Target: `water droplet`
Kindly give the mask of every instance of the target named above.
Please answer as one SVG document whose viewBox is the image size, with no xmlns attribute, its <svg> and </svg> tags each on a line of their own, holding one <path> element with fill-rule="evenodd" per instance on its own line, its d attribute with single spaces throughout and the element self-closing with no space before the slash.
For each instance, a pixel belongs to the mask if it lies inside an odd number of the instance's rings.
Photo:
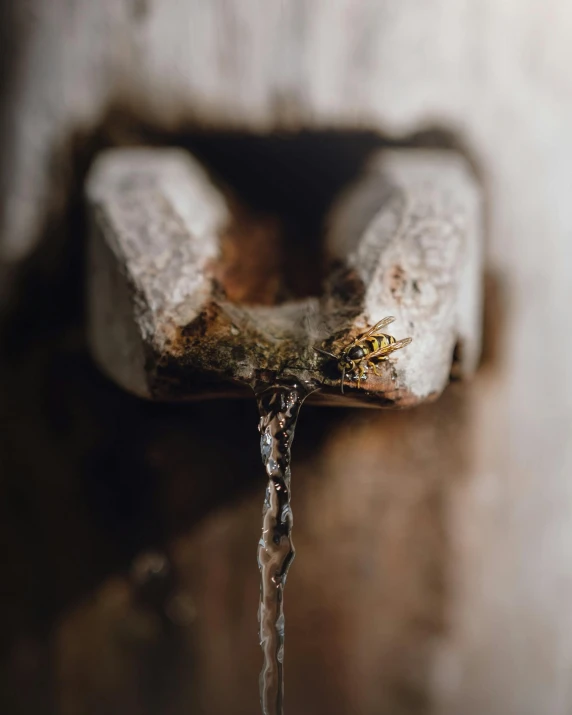
<svg viewBox="0 0 572 715">
<path fill-rule="evenodd" d="M 152 551 L 141 553 L 135 560 L 132 565 L 131 572 L 132 577 L 136 583 L 143 584 L 154 578 L 167 576 L 169 569 L 169 563 L 167 557 L 160 552 Z"/>
</svg>

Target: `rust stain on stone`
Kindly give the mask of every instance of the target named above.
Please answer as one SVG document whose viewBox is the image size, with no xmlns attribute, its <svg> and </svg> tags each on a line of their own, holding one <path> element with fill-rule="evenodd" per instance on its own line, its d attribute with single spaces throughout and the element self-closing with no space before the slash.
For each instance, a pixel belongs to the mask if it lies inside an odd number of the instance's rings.
<svg viewBox="0 0 572 715">
<path fill-rule="evenodd" d="M 396 300 L 401 300 L 406 284 L 406 271 L 401 265 L 396 265 L 391 268 L 388 277 L 388 284 L 390 292 Z"/>
<path fill-rule="evenodd" d="M 229 200 L 232 218 L 227 229 L 221 238 L 221 256 L 213 272 L 226 299 L 233 303 L 251 305 L 273 305 L 278 301 L 281 282 L 281 271 L 280 252 L 277 248 L 281 238 L 281 226 L 277 217 L 258 213 L 234 200 Z"/>
</svg>

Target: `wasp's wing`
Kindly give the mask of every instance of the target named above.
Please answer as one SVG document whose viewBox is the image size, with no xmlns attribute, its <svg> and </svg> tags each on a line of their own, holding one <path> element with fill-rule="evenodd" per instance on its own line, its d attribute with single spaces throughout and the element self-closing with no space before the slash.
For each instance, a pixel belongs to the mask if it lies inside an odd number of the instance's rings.
<svg viewBox="0 0 572 715">
<path fill-rule="evenodd" d="M 410 337 L 408 338 L 402 339 L 368 354 L 365 359 L 370 360 L 377 357 L 383 357 L 391 353 L 408 345 L 412 342 L 412 338 Z"/>
<path fill-rule="evenodd" d="M 362 339 L 376 334 L 385 327 L 391 323 L 395 321 L 395 317 L 389 316 L 379 322 L 362 335 L 359 337 Z"/>
</svg>

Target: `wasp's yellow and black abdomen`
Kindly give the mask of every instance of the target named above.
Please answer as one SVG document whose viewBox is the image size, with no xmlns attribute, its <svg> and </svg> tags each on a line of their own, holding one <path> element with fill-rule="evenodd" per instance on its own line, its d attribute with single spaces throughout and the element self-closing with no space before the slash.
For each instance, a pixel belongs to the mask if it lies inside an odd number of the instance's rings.
<svg viewBox="0 0 572 715">
<path fill-rule="evenodd" d="M 372 336 L 363 339 L 348 349 L 345 355 L 348 359 L 356 363 L 366 360 L 367 361 L 369 355 L 389 346 L 395 342 L 395 338 L 392 336 L 384 334 L 379 334 L 381 335 Z M 374 359 L 377 359 L 377 355 Z"/>
<path fill-rule="evenodd" d="M 395 342 L 395 338 L 392 336 L 384 334 L 380 334 L 382 335 L 372 336 L 363 342 L 368 344 L 368 354 L 371 353 L 376 352 L 386 347 L 387 347 Z"/>
</svg>

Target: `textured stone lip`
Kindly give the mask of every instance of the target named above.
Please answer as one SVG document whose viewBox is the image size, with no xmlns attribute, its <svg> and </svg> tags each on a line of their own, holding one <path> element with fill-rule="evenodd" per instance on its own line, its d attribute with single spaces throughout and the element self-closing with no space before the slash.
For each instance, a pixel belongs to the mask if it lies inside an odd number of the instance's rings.
<svg viewBox="0 0 572 715">
<path fill-rule="evenodd" d="M 440 394 L 449 381 L 455 354 L 455 376 L 466 377 L 475 370 L 480 351 L 482 250 L 481 194 L 468 164 L 461 156 L 447 151 L 415 149 L 383 149 L 374 154 L 360 176 L 338 198 L 328 216 L 324 247 L 331 267 L 321 295 L 269 305 L 249 305 L 228 301 L 219 281 L 223 236 L 228 242 L 230 204 L 197 160 L 181 149 L 111 149 L 99 155 L 88 177 L 86 192 L 90 223 L 89 281 L 90 333 L 93 354 L 104 370 L 126 390 L 155 400 L 186 400 L 245 393 L 241 386 L 267 375 L 272 380 L 295 379 L 322 386 L 312 402 L 397 408 L 413 406 Z M 343 396 L 336 373 L 312 348 L 323 345 L 332 352 L 388 314 L 397 319 L 388 331 L 398 338 L 413 337 L 413 342 L 380 367 L 381 377 L 370 374 L 360 390 L 348 381 Z M 252 262 L 252 270 L 264 270 L 264 263 Z"/>
</svg>

